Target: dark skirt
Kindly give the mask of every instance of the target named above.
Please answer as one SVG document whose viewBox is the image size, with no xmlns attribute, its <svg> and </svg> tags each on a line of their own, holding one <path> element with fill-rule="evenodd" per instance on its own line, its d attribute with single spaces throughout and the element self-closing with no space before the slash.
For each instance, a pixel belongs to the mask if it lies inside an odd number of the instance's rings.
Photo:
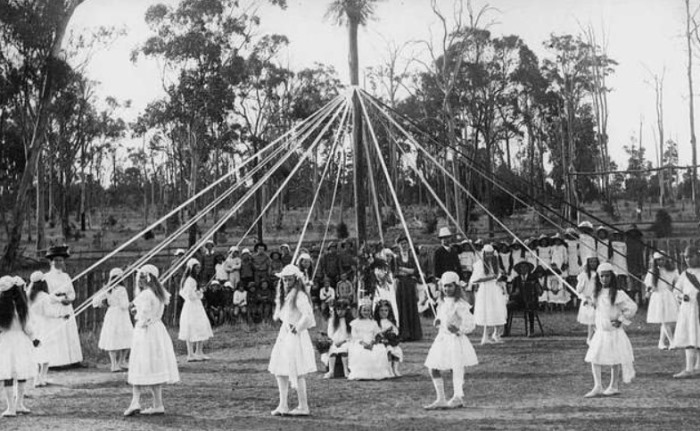
<svg viewBox="0 0 700 431">
<path fill-rule="evenodd" d="M 401 341 L 417 341 L 422 339 L 422 331 L 420 317 L 418 309 L 416 290 L 416 282 L 414 278 L 410 277 L 399 277 L 397 281 L 396 299 L 398 309 L 399 337 Z"/>
</svg>

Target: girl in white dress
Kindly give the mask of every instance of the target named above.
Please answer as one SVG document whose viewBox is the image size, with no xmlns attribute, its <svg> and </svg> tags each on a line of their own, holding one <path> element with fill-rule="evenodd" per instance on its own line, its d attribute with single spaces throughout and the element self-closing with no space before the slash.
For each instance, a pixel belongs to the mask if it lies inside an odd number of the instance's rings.
<svg viewBox="0 0 700 431">
<path fill-rule="evenodd" d="M 394 316 L 398 319 L 399 314 L 396 296 L 396 282 L 390 271 L 390 267 L 387 261 L 382 259 L 377 258 L 372 262 L 371 269 L 374 275 L 374 292 L 372 298 L 372 309 L 376 308 L 379 301 L 384 300 L 388 301 L 391 306 Z"/>
<path fill-rule="evenodd" d="M 347 362 L 348 350 L 348 344 L 350 340 L 349 324 L 353 321 L 351 309 L 348 302 L 344 300 L 339 300 L 331 310 L 331 314 L 328 323 L 327 334 L 332 343 L 327 354 L 328 372 L 322 377 L 327 378 L 333 378 L 337 359 L 340 359 L 344 370 L 344 375 L 346 378 L 349 374 Z"/>
<path fill-rule="evenodd" d="M 598 280 L 594 294 L 594 302 L 596 310 L 596 330 L 584 360 L 591 363 L 594 382 L 594 388 L 584 397 L 610 396 L 619 395 L 620 371 L 623 383 L 629 383 L 635 375 L 633 363 L 634 357 L 632 346 L 622 326 L 629 325 L 631 319 L 637 311 L 637 305 L 623 290 L 618 289 L 617 282 L 612 265 L 607 262 L 599 265 L 597 270 Z M 602 384 L 602 366 L 611 366 L 611 377 L 610 384 L 604 391 Z"/>
<path fill-rule="evenodd" d="M 474 271 L 469 281 L 469 285 L 472 289 L 476 288 L 474 314 L 476 324 L 484 327 L 481 344 L 496 343 L 501 343 L 498 327 L 506 324 L 507 316 L 507 293 L 503 281 L 504 275 L 499 273 L 497 258 L 491 245 L 486 245 L 483 249 L 483 259 L 474 264 Z M 490 328 L 493 328 L 491 337 L 489 337 Z"/>
<path fill-rule="evenodd" d="M 7 408 L 2 417 L 12 417 L 20 413 L 26 414 L 30 412 L 24 404 L 24 394 L 27 379 L 33 378 L 36 373 L 36 365 L 33 359 L 34 355 L 33 346 L 40 344 L 35 340 L 30 328 L 28 307 L 24 291 L 12 276 L 3 276 L 0 280 L 0 378 L 7 403 Z M 16 391 L 12 385 L 16 384 Z"/>
<path fill-rule="evenodd" d="M 459 277 L 455 272 L 447 271 L 442 276 L 440 281 L 443 300 L 438 306 L 436 318 L 434 324 L 439 328 L 438 333 L 428 353 L 425 364 L 429 370 L 436 391 L 437 399 L 425 408 L 430 410 L 434 409 L 457 408 L 464 406 L 464 393 L 463 388 L 465 368 L 478 364 L 476 353 L 467 335 L 475 329 L 475 321 L 469 310 L 469 305 L 461 296 L 463 290 L 458 287 Z M 454 396 L 446 402 L 444 382 L 442 375 L 442 371 L 452 371 Z"/>
<path fill-rule="evenodd" d="M 268 371 L 275 375 L 279 392 L 279 405 L 270 413 L 274 416 L 290 415 L 295 416 L 308 416 L 310 412 L 307 398 L 306 375 L 317 371 L 315 356 L 313 347 L 308 330 L 316 325 L 310 297 L 304 282 L 304 277 L 298 267 L 292 264 L 288 264 L 276 276 L 281 279 L 278 289 L 274 319 L 282 322 L 276 342 L 272 350 Z M 288 405 L 288 394 L 290 385 L 297 393 L 299 406 L 290 412 Z"/>
<path fill-rule="evenodd" d="M 399 365 L 404 359 L 402 348 L 399 345 L 399 333 L 395 318 L 394 318 L 390 303 L 382 299 L 375 308 L 374 318 L 378 325 L 380 330 L 382 344 L 386 346 L 389 361 L 391 365 L 391 372 L 394 377 L 400 377 Z"/>
<path fill-rule="evenodd" d="M 136 322 L 133 333 L 131 352 L 129 359 L 128 382 L 133 388 L 133 395 L 130 407 L 124 412 L 124 416 L 132 416 L 140 413 L 146 415 L 162 415 L 165 411 L 162 396 L 162 385 L 178 383 L 180 378 L 175 354 L 172 341 L 165 326 L 162 321 L 163 312 L 170 299 L 170 295 L 163 287 L 158 280 L 159 272 L 155 266 L 148 264 L 140 268 L 134 290 L 133 308 Z M 153 406 L 141 411 L 140 400 L 141 392 L 148 388 L 153 396 Z"/>
<path fill-rule="evenodd" d="M 123 276 L 123 271 L 119 268 L 114 268 L 110 271 L 107 286 L 112 286 L 111 288 L 93 298 L 93 307 L 98 308 L 106 305 L 108 308 L 105 314 L 98 344 L 99 348 L 108 352 L 112 372 L 117 372 L 128 369 L 128 352 L 132 343 L 133 327 L 129 313 L 129 298 L 125 287 L 121 285 L 114 285 L 117 279 Z"/>
<path fill-rule="evenodd" d="M 198 287 L 196 279 L 200 272 L 201 266 L 198 260 L 193 258 L 188 261 L 186 270 L 183 276 L 182 286 L 179 294 L 184 300 L 179 322 L 179 339 L 186 342 L 187 348 L 187 362 L 208 360 L 209 358 L 203 354 L 203 342 L 213 337 L 213 333 L 209 319 L 202 303 L 203 293 Z"/>
<path fill-rule="evenodd" d="M 596 273 L 599 263 L 597 256 L 593 255 L 589 255 L 582 271 L 578 274 L 577 279 L 576 290 L 584 300 L 580 301 L 577 318 L 577 322 L 587 326 L 587 342 L 589 345 L 593 336 L 595 327 L 595 311 L 593 298 L 597 279 Z"/>
<path fill-rule="evenodd" d="M 378 324 L 373 318 L 372 303 L 369 299 L 365 297 L 358 306 L 358 318 L 351 322 L 351 341 L 348 348 L 348 358 L 350 373 L 347 379 L 354 380 L 380 380 L 392 377 L 391 366 L 388 357 L 388 352 L 384 344 L 377 342 L 377 336 L 381 331 Z"/>
<path fill-rule="evenodd" d="M 688 267 L 678 278 L 676 285 L 681 292 L 681 301 L 672 345 L 673 349 L 685 349 L 685 369 L 673 376 L 676 378 L 684 378 L 693 376 L 700 368 L 700 321 L 700 314 L 698 302 L 698 293 L 700 289 L 700 250 L 694 246 L 688 246 L 685 251 L 684 258 Z"/>
<path fill-rule="evenodd" d="M 37 374 L 34 380 L 34 387 L 41 387 L 49 384 L 47 377 L 51 359 L 50 354 L 57 348 L 53 345 L 58 342 L 58 338 L 50 336 L 54 330 L 54 325 L 55 319 L 66 319 L 70 317 L 70 314 L 64 314 L 63 310 L 54 304 L 48 292 L 48 287 L 44 279 L 44 273 L 37 271 L 30 275 L 29 296 L 31 327 L 36 338 L 43 341 L 35 347 L 34 354 L 34 359 L 38 366 Z"/>
<path fill-rule="evenodd" d="M 651 267 L 646 276 L 644 282 L 647 288 L 647 292 L 650 296 L 647 314 L 647 323 L 660 323 L 660 330 L 658 348 L 662 350 L 669 349 L 673 339 L 673 333 L 671 325 L 676 322 L 678 315 L 678 304 L 673 292 L 675 284 L 679 276 L 678 272 L 671 261 L 666 259 L 664 255 L 659 252 L 654 252 Z"/>
</svg>

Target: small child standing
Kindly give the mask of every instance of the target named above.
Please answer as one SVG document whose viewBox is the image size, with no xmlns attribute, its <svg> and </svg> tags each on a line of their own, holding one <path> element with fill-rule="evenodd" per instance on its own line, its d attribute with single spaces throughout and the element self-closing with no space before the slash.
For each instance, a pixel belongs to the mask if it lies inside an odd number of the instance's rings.
<svg viewBox="0 0 700 431">
<path fill-rule="evenodd" d="M 344 371 L 344 375 L 346 378 L 349 374 L 347 362 L 348 352 L 348 345 L 351 335 L 349 330 L 349 326 L 353 318 L 349 303 L 343 300 L 339 300 L 331 310 L 331 314 L 328 323 L 327 333 L 332 343 L 328 352 L 328 372 L 322 377 L 327 378 L 333 378 L 337 359 L 339 358 L 342 364 Z"/>
<path fill-rule="evenodd" d="M 403 352 L 399 344 L 399 333 L 395 318 L 392 311 L 391 304 L 385 300 L 380 300 L 375 308 L 375 313 L 374 317 L 378 324 L 380 329 L 381 339 L 387 350 L 392 373 L 394 377 L 400 377 L 399 364 L 404 359 Z"/>
<path fill-rule="evenodd" d="M 650 295 L 647 313 L 647 323 L 660 323 L 660 330 L 658 348 L 662 350 L 669 349 L 673 341 L 673 332 L 670 326 L 677 321 L 679 308 L 673 293 L 674 286 L 679 277 L 678 272 L 669 258 L 668 261 L 663 254 L 656 252 L 653 255 L 652 267 L 646 276 L 644 282 Z"/>
<path fill-rule="evenodd" d="M 159 272 L 155 266 L 148 264 L 140 268 L 137 274 L 137 281 L 134 288 L 133 310 L 135 314 L 136 323 L 133 334 L 127 381 L 132 387 L 132 400 L 128 409 L 124 412 L 124 416 L 133 416 L 138 414 L 151 415 L 163 415 L 165 411 L 162 395 L 163 384 L 175 384 L 180 380 L 177 362 L 171 338 L 162 320 L 165 307 L 170 302 L 170 294 L 166 291 L 158 280 Z M 153 406 L 142 411 L 140 401 L 142 392 L 147 389 L 153 394 Z"/>
<path fill-rule="evenodd" d="M 475 321 L 469 309 L 469 305 L 462 297 L 462 289 L 458 287 L 459 277 L 455 272 L 449 271 L 442 274 L 440 281 L 443 300 L 438 306 L 435 326 L 439 327 L 438 333 L 428 353 L 425 364 L 429 370 L 436 391 L 437 399 L 425 408 L 429 410 L 449 408 L 458 408 L 464 406 L 464 395 L 463 388 L 465 367 L 477 365 L 478 361 L 475 351 L 467 335 L 475 329 Z M 452 370 L 454 396 L 446 402 L 444 382 L 441 372 Z"/>
<path fill-rule="evenodd" d="M 328 316 L 331 308 L 332 303 L 335 301 L 336 296 L 335 291 L 331 286 L 331 281 L 329 277 L 325 277 L 323 281 L 323 286 L 320 290 L 319 294 L 319 298 L 321 303 L 321 311 L 323 316 Z"/>
<path fill-rule="evenodd" d="M 243 316 L 247 316 L 248 311 L 247 308 L 247 293 L 242 284 L 239 284 L 236 290 L 233 295 L 233 317 L 237 320 L 239 315 Z"/>
<path fill-rule="evenodd" d="M 587 344 L 590 344 L 592 338 L 594 333 L 596 312 L 594 306 L 593 296 L 595 291 L 597 279 L 596 271 L 599 265 L 597 255 L 593 255 L 588 257 L 582 271 L 577 277 L 576 291 L 584 298 L 589 299 L 580 301 L 577 318 L 577 322 L 587 326 Z"/>
<path fill-rule="evenodd" d="M 35 347 L 34 354 L 35 361 L 38 365 L 38 370 L 37 375 L 34 380 L 34 387 L 41 387 L 49 384 L 47 378 L 51 356 L 54 347 L 51 345 L 58 341 L 56 337 L 49 336 L 55 326 L 54 319 L 61 318 L 67 319 L 71 316 L 68 314 L 62 314 L 62 309 L 56 306 L 52 300 L 48 292 L 48 287 L 44 279 L 44 274 L 40 271 L 36 271 L 30 275 L 29 296 L 29 312 L 32 329 L 36 338 L 45 341 Z"/>
<path fill-rule="evenodd" d="M 197 282 L 197 278 L 200 272 L 201 266 L 197 259 L 192 258 L 188 261 L 181 289 L 179 293 L 184 300 L 182 311 L 180 317 L 180 321 L 178 338 L 186 342 L 187 348 L 187 362 L 208 360 L 209 358 L 203 354 L 203 342 L 213 337 L 213 333 L 209 319 L 202 303 L 203 293 L 198 287 Z"/>
<path fill-rule="evenodd" d="M 34 355 L 33 346 L 38 346 L 39 341 L 34 339 L 32 332 L 29 326 L 29 314 L 27 301 L 22 287 L 10 276 L 3 276 L 0 280 L 0 379 L 3 383 L 3 388 L 7 403 L 7 410 L 0 416 L 7 417 L 13 417 L 20 413 L 25 414 L 31 412 L 24 404 L 24 394 L 27 379 L 33 378 L 36 374 L 36 365 L 33 359 Z M 12 385 L 16 383 L 16 394 Z"/>
<path fill-rule="evenodd" d="M 635 375 L 633 363 L 634 359 L 632 346 L 622 326 L 631 324 L 630 320 L 637 311 L 637 305 L 623 290 L 619 289 L 612 265 L 606 262 L 597 267 L 598 278 L 594 294 L 596 331 L 591 340 L 585 361 L 591 363 L 594 380 L 594 388 L 584 397 L 612 396 L 620 394 L 619 383 L 621 370 L 623 382 L 629 383 Z M 602 385 L 602 366 L 611 366 L 611 377 L 610 384 L 607 389 L 603 390 Z"/>
<path fill-rule="evenodd" d="M 111 372 L 117 372 L 128 369 L 127 356 L 132 343 L 133 327 L 129 313 L 129 300 L 126 288 L 122 285 L 113 285 L 111 289 L 93 297 L 93 307 L 100 307 L 106 304 L 108 308 L 105 314 L 98 344 L 99 348 L 108 352 L 111 364 Z M 114 267 L 109 274 L 108 286 L 114 283 L 118 278 L 123 276 L 123 270 Z"/>
</svg>

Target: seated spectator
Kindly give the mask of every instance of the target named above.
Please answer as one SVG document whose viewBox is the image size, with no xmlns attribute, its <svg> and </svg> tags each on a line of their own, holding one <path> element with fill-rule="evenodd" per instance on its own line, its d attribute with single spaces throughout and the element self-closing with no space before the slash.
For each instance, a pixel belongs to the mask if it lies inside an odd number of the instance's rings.
<svg viewBox="0 0 700 431">
<path fill-rule="evenodd" d="M 223 294 L 224 314 L 224 318 L 225 322 L 233 323 L 233 298 L 235 289 L 230 281 L 226 281 L 223 286 Z"/>
<path fill-rule="evenodd" d="M 240 283 L 233 295 L 233 313 L 234 319 L 237 319 L 239 315 L 247 316 L 248 312 L 247 293 Z"/>
<path fill-rule="evenodd" d="M 262 319 L 267 320 L 271 319 L 275 301 L 275 289 L 269 281 L 265 280 L 261 282 L 260 287 L 258 291 L 258 299 L 260 303 Z"/>
<path fill-rule="evenodd" d="M 336 296 L 335 290 L 331 286 L 331 281 L 329 277 L 325 277 L 323 281 L 323 286 L 320 290 L 319 294 L 319 298 L 321 303 L 321 311 L 323 316 L 327 318 L 330 314 L 330 309 L 332 305 L 335 300 Z"/>
<path fill-rule="evenodd" d="M 225 259 L 223 255 L 218 254 L 214 256 L 215 271 L 214 280 L 218 281 L 221 286 L 227 281 L 229 280 L 228 273 L 224 264 Z M 205 280 L 206 283 L 210 280 Z"/>
<path fill-rule="evenodd" d="M 224 320 L 225 314 L 224 310 L 225 306 L 223 286 L 215 279 L 204 291 L 204 295 L 205 309 L 209 318 L 210 322 L 212 326 L 217 326 L 222 324 Z"/>
<path fill-rule="evenodd" d="M 337 284 L 336 289 L 336 296 L 338 300 L 344 300 L 350 304 L 354 304 L 355 302 L 354 287 L 352 282 L 348 278 L 348 272 L 343 272 L 340 276 L 340 280 Z"/>
</svg>

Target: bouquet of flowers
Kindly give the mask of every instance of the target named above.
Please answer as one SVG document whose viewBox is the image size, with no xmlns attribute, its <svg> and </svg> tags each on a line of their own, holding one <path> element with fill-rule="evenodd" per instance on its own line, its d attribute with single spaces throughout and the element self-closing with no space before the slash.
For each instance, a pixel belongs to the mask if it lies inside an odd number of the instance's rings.
<svg viewBox="0 0 700 431">
<path fill-rule="evenodd" d="M 399 345 L 399 337 L 395 332 L 389 329 L 376 335 L 375 339 L 375 343 L 380 343 L 386 346 L 390 346 L 394 347 Z"/>
</svg>

